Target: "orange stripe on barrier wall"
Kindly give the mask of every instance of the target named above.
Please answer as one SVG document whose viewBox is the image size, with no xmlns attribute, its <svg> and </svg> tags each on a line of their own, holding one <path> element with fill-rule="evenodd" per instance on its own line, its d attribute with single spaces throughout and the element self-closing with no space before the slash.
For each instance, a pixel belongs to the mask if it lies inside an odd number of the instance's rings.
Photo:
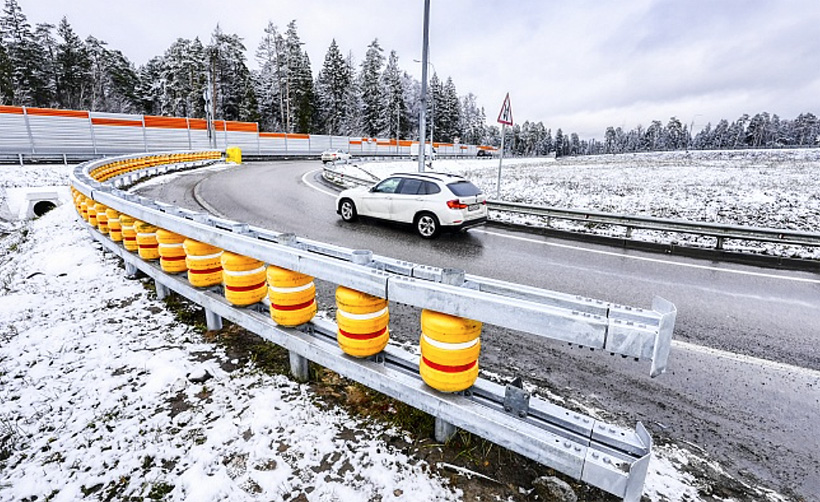
<svg viewBox="0 0 820 502">
<path fill-rule="evenodd" d="M 399 146 L 402 147 L 408 147 L 412 146 L 414 142 L 410 140 L 400 140 L 399 142 Z"/>
<path fill-rule="evenodd" d="M 43 116 L 59 117 L 82 118 L 88 119 L 90 113 L 86 111 L 66 110 L 62 110 L 46 108 L 41 108 L 29 107 L 25 109 L 28 115 Z"/>
<path fill-rule="evenodd" d="M 362 145 L 362 141 L 360 140 L 351 140 L 348 142 L 352 145 Z"/>
<path fill-rule="evenodd" d="M 311 135 L 307 134 L 303 134 L 290 133 L 286 134 L 286 138 L 291 139 L 309 139 Z"/>
<path fill-rule="evenodd" d="M 153 116 L 146 115 L 144 118 L 146 127 L 177 129 L 188 129 L 188 121 L 184 118 L 177 118 Z"/>
<path fill-rule="evenodd" d="M 227 121 L 227 130 L 237 132 L 258 132 L 258 127 L 257 123 L 253 123 L 233 121 Z"/>
<path fill-rule="evenodd" d="M 23 114 L 23 108 L 21 107 L 9 106 L 0 106 L 0 113 L 13 114 Z"/>
<path fill-rule="evenodd" d="M 93 125 L 106 126 L 123 126 L 138 127 L 142 127 L 142 121 L 121 119 L 97 118 L 92 117 L 91 120 Z"/>
<path fill-rule="evenodd" d="M 225 121 L 221 120 L 217 120 L 213 121 L 213 126 L 215 130 L 224 131 L 225 129 Z"/>
<path fill-rule="evenodd" d="M 287 137 L 285 133 L 262 132 L 261 132 L 259 134 L 260 137 L 271 138 L 283 139 Z"/>
<path fill-rule="evenodd" d="M 195 119 L 191 118 L 193 119 L 188 119 L 190 129 L 195 130 L 207 130 L 207 120 L 203 119 Z"/>
</svg>

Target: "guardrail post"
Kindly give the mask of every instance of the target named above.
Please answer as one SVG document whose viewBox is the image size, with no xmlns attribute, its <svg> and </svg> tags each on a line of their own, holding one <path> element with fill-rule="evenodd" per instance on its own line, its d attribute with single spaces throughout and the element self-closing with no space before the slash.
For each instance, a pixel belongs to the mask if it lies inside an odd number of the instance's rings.
<svg viewBox="0 0 820 502">
<path fill-rule="evenodd" d="M 716 248 L 718 250 L 723 250 L 724 244 L 724 238 L 722 237 L 717 237 Z"/>
<path fill-rule="evenodd" d="M 211 310 L 205 309 L 206 319 L 206 326 L 209 331 L 217 331 L 222 329 L 223 325 L 222 321 L 222 317 Z"/>
<path fill-rule="evenodd" d="M 309 381 L 309 361 L 307 358 L 289 350 L 290 371 L 295 380 L 302 383 Z"/>
<path fill-rule="evenodd" d="M 445 443 L 449 441 L 457 432 L 457 428 L 452 424 L 440 418 L 436 417 L 435 420 L 435 439 L 440 443 Z"/>
<path fill-rule="evenodd" d="M 138 268 L 134 264 L 127 262 L 125 264 L 125 274 L 126 278 L 131 279 L 135 279 L 137 276 L 138 272 Z"/>
<path fill-rule="evenodd" d="M 632 238 L 633 227 L 629 226 L 626 227 L 626 232 L 625 237 L 628 239 Z"/>
<path fill-rule="evenodd" d="M 439 417 L 435 417 L 435 439 L 442 444 L 450 440 L 456 433 L 458 429 L 452 424 Z M 445 268 L 441 270 L 441 283 L 454 286 L 462 286 L 465 281 L 465 272 L 463 269 L 451 268 Z"/>
<path fill-rule="evenodd" d="M 160 300 L 162 300 L 169 296 L 171 292 L 167 286 L 156 280 L 155 281 L 155 286 L 157 298 Z"/>
</svg>

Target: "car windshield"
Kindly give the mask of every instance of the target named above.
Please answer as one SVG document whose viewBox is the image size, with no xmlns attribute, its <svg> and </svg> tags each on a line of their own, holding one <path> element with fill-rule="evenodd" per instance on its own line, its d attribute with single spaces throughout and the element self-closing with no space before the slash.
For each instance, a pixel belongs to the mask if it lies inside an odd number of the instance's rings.
<svg viewBox="0 0 820 502">
<path fill-rule="evenodd" d="M 482 194 L 481 190 L 470 182 L 465 180 L 447 184 L 447 186 L 453 194 L 459 197 L 467 197 L 480 195 Z"/>
<path fill-rule="evenodd" d="M 378 184 L 372 191 L 379 193 L 395 193 L 401 179 L 399 178 L 388 178 Z"/>
</svg>

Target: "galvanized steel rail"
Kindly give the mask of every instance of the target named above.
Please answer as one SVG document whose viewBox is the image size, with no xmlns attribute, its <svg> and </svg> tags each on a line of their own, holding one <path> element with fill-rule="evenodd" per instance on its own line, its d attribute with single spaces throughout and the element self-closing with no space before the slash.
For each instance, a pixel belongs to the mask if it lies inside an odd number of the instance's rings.
<svg viewBox="0 0 820 502">
<path fill-rule="evenodd" d="M 626 227 L 628 236 L 632 229 L 643 229 L 704 235 L 718 238 L 716 248 L 722 249 L 724 239 L 736 239 L 806 246 L 820 246 L 820 233 L 781 229 L 764 228 L 660 218 L 645 216 L 632 216 L 594 211 L 587 211 L 499 201 L 488 201 L 488 208 L 492 210 L 590 223 L 617 225 Z"/>
<path fill-rule="evenodd" d="M 462 271 L 431 267 L 305 239 L 156 202 L 118 189 L 143 177 L 193 166 L 189 163 L 144 169 L 99 184 L 88 172 L 115 159 L 104 159 L 79 165 L 71 175 L 72 185 L 84 195 L 118 211 L 173 232 L 272 264 L 400 303 L 468 318 L 544 337 L 651 361 L 651 376 L 665 372 L 676 314 L 674 305 L 657 297 L 650 310 L 621 306 L 595 300 L 466 274 Z M 371 359 L 356 359 L 343 355 L 335 340 L 336 324 L 316 319 L 299 329 L 278 327 L 267 315 L 231 306 L 220 294 L 191 287 L 184 279 L 163 273 L 156 264 L 144 261 L 93 229 L 90 234 L 125 261 L 128 268 L 138 268 L 157 281 L 159 293 L 169 288 L 202 305 L 211 316 L 225 317 L 300 356 L 311 360 L 455 425 L 630 501 L 639 501 L 651 452 L 651 439 L 641 424 L 633 431 L 609 425 L 530 396 L 515 386 L 502 387 L 480 378 L 470 390 L 457 394 L 440 393 L 424 385 L 418 373 L 418 357 L 391 346 Z"/>
</svg>

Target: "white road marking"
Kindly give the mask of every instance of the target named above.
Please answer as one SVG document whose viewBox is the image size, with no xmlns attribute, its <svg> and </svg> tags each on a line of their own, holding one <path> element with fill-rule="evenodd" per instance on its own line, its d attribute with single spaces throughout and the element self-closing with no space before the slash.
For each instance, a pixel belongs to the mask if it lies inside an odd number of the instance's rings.
<svg viewBox="0 0 820 502">
<path fill-rule="evenodd" d="M 788 373 L 798 373 L 808 377 L 820 379 L 820 371 L 807 368 L 769 360 L 722 350 L 677 340 L 672 340 L 672 347 L 713 357 L 729 359 L 740 363 Z"/>
<path fill-rule="evenodd" d="M 322 169 L 314 169 L 316 170 L 309 171 L 304 174 L 302 178 L 302 182 L 309 187 L 326 195 L 331 196 L 335 198 L 338 194 L 334 192 L 328 191 L 324 189 L 314 185 L 308 181 L 308 177 L 321 170 Z"/>
<path fill-rule="evenodd" d="M 784 276 L 780 275 L 758 272 L 738 270 L 709 266 L 693 264 L 653 258 L 620 254 L 622 253 L 591 249 L 577 246 L 542 241 L 535 239 L 517 236 L 508 235 L 491 231 L 479 229 L 474 229 L 470 232 L 477 232 L 504 238 L 548 246 L 622 258 L 670 265 L 712 271 L 765 278 L 813 284 L 820 284 L 820 280 L 805 278 Z"/>
</svg>

